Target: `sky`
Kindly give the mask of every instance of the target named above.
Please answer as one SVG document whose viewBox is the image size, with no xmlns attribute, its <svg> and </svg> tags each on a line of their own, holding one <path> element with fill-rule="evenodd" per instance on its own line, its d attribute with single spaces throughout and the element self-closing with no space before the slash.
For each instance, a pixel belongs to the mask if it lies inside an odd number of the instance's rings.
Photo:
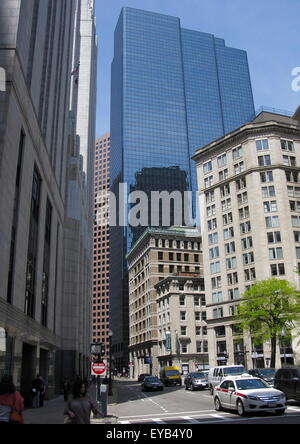
<svg viewBox="0 0 300 444">
<path fill-rule="evenodd" d="M 299 35 L 300 23 L 300 0 L 170 0 L 95 0 L 98 42 L 98 75 L 96 136 L 99 137 L 110 130 L 110 85 L 111 65 L 113 58 L 113 44 L 115 27 L 122 8 L 126 6 L 169 15 L 179 17 L 183 28 L 210 33 L 225 40 L 227 46 L 247 50 L 255 104 L 257 109 L 262 105 L 279 109 L 293 111 L 300 105 L 300 91 L 293 90 L 292 85 L 293 80 L 292 71 L 295 67 L 300 67 Z"/>
</svg>

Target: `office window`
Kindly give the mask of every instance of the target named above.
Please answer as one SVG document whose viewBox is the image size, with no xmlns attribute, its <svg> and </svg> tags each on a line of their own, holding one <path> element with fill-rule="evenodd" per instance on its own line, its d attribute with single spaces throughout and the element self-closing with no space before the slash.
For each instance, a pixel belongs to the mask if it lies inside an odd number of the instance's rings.
<svg viewBox="0 0 300 444">
<path fill-rule="evenodd" d="M 221 287 L 221 276 L 216 276 L 218 277 L 215 277 L 211 279 L 211 283 L 212 289 L 222 288 Z"/>
<path fill-rule="evenodd" d="M 213 309 L 213 319 L 215 319 L 222 318 L 223 316 L 223 308 L 215 308 L 217 309 Z"/>
<path fill-rule="evenodd" d="M 269 150 L 269 146 L 268 139 L 263 139 L 259 140 L 256 140 L 256 149 L 258 152 L 263 151 Z"/>
<path fill-rule="evenodd" d="M 240 229 L 241 235 L 245 234 L 249 232 L 251 232 L 251 223 L 252 222 L 248 221 L 246 222 L 245 222 L 241 224 L 240 225 Z"/>
<path fill-rule="evenodd" d="M 291 197 L 296 197 L 294 198 L 300 197 L 300 187 L 294 186 L 288 186 L 287 188 L 288 192 L 288 196 Z"/>
<path fill-rule="evenodd" d="M 227 258 L 226 261 L 226 266 L 227 270 L 234 269 L 238 266 L 237 265 L 236 257 L 231 257 L 233 258 Z"/>
<path fill-rule="evenodd" d="M 286 140 L 282 139 L 281 142 L 281 149 L 284 151 L 294 152 L 295 150 L 294 146 L 294 142 L 289 140 Z"/>
<path fill-rule="evenodd" d="M 292 226 L 297 228 L 300 227 L 300 217 L 298 216 L 293 216 L 291 217 L 292 221 Z"/>
<path fill-rule="evenodd" d="M 294 236 L 295 242 L 300 242 L 300 231 L 294 231 Z"/>
<path fill-rule="evenodd" d="M 268 171 L 260 173 L 261 182 L 264 183 L 269 182 L 273 182 L 273 172 L 271 171 Z"/>
<path fill-rule="evenodd" d="M 223 216 L 223 225 L 225 226 L 232 223 L 233 221 L 233 216 L 231 212 L 229 213 L 228 213 L 224 215 Z"/>
<path fill-rule="evenodd" d="M 271 232 L 267 233 L 267 237 L 268 241 L 269 244 L 274 243 L 280 243 L 281 241 L 281 235 L 280 231 L 274 231 L 276 232 Z"/>
<path fill-rule="evenodd" d="M 291 156 L 283 155 L 283 161 L 284 165 L 289 166 L 296 166 L 296 158 Z"/>
<path fill-rule="evenodd" d="M 187 327 L 185 326 L 181 326 L 180 328 L 180 332 L 181 336 L 186 336 L 187 334 Z"/>
<path fill-rule="evenodd" d="M 215 303 L 221 303 L 223 300 L 223 295 L 221 291 L 217 292 L 213 292 L 212 295 L 212 302 Z"/>
<path fill-rule="evenodd" d="M 244 270 L 244 273 L 245 281 L 249 281 L 256 280 L 256 273 L 255 268 L 252 268 Z"/>
<path fill-rule="evenodd" d="M 245 207 L 244 207 L 240 209 L 239 210 L 239 219 L 242 220 L 248 218 L 249 218 L 249 207 L 247 206 Z"/>
<path fill-rule="evenodd" d="M 272 201 L 267 201 L 263 203 L 265 213 L 276 212 L 278 211 L 277 204 L 276 200 Z"/>
<path fill-rule="evenodd" d="M 285 267 L 283 263 L 279 264 L 271 264 L 271 275 L 274 276 L 281 276 L 285 275 Z"/>
<path fill-rule="evenodd" d="M 219 247 L 214 247 L 209 249 L 209 259 L 211 260 L 219 257 Z"/>
<path fill-rule="evenodd" d="M 208 237 L 208 244 L 211 245 L 218 243 L 218 232 L 214 232 L 216 233 L 209 234 Z"/>
<path fill-rule="evenodd" d="M 247 192 L 243 192 L 243 193 L 237 195 L 237 197 L 238 205 L 240 206 L 248 203 L 248 194 Z"/>
<path fill-rule="evenodd" d="M 286 171 L 286 180 L 289 182 L 298 183 L 300 182 L 299 179 L 299 173 L 296 171 Z"/>
<path fill-rule="evenodd" d="M 253 244 L 252 237 L 250 236 L 242 239 L 241 238 L 241 242 L 242 250 L 244 250 L 249 249 L 253 247 Z"/>
<path fill-rule="evenodd" d="M 246 188 L 247 186 L 246 178 L 244 177 L 245 178 L 238 179 L 236 182 L 236 186 L 238 191 L 239 191 Z"/>
<path fill-rule="evenodd" d="M 221 202 L 222 210 L 223 212 L 231 209 L 231 199 L 229 198 L 227 199 L 226 199 Z"/>
<path fill-rule="evenodd" d="M 227 185 L 222 185 L 224 186 L 220 187 L 220 191 L 221 195 L 222 198 L 228 196 L 230 193 L 230 186 L 229 184 L 225 184 Z"/>
<path fill-rule="evenodd" d="M 283 259 L 283 251 L 282 247 L 277 247 L 279 248 L 270 248 L 269 251 L 269 258 L 270 260 Z"/>
<path fill-rule="evenodd" d="M 219 181 L 222 181 L 227 179 L 228 177 L 228 169 L 225 169 L 219 172 Z"/>
<path fill-rule="evenodd" d="M 226 243 L 224 246 L 226 256 L 227 255 L 235 253 L 235 242 L 229 242 L 231 243 Z"/>
<path fill-rule="evenodd" d="M 181 306 L 185 306 L 185 296 L 184 295 L 180 295 L 179 298 L 179 305 Z"/>
<path fill-rule="evenodd" d="M 223 230 L 224 234 L 224 240 L 227 240 L 233 237 L 234 237 L 234 231 L 233 227 L 228 227 L 230 228 L 227 228 Z"/>
<path fill-rule="evenodd" d="M 232 288 L 234 289 L 229 289 L 228 291 L 228 295 L 230 300 L 235 300 L 240 298 L 240 293 L 239 288 Z"/>
<path fill-rule="evenodd" d="M 215 215 L 216 213 L 216 206 L 214 205 L 210 205 L 212 206 L 208 206 L 206 210 L 207 214 L 207 217 L 211 217 Z"/>
<path fill-rule="evenodd" d="M 213 176 L 208 176 L 210 177 L 206 177 L 204 180 L 204 185 L 205 189 L 208 188 L 213 185 Z"/>
<path fill-rule="evenodd" d="M 243 151 L 242 146 L 240 146 L 232 150 L 232 154 L 233 160 L 236 160 L 242 157 L 243 153 Z"/>
<path fill-rule="evenodd" d="M 211 263 L 210 266 L 210 270 L 211 274 L 221 273 L 220 272 L 220 263 L 219 261 L 217 262 Z"/>
<path fill-rule="evenodd" d="M 204 174 L 206 174 L 212 171 L 212 161 L 209 161 L 203 164 L 203 168 Z"/>
<path fill-rule="evenodd" d="M 300 201 L 289 201 L 290 205 L 290 207 L 291 211 L 296 212 L 300 212 Z"/>
<path fill-rule="evenodd" d="M 214 191 L 209 191 L 205 193 L 206 201 L 207 204 L 215 201 L 215 196 Z"/>
<path fill-rule="evenodd" d="M 208 231 L 211 231 L 217 229 L 217 219 L 215 218 L 213 219 L 208 221 L 207 223 L 208 227 Z"/>
<path fill-rule="evenodd" d="M 235 175 L 239 174 L 243 172 L 244 172 L 245 168 L 244 162 L 242 162 L 244 161 L 240 162 L 234 165 L 234 171 Z"/>
<path fill-rule="evenodd" d="M 186 312 L 185 311 L 181 311 L 180 314 L 180 319 L 181 321 L 185 321 L 186 319 Z"/>
<path fill-rule="evenodd" d="M 279 221 L 279 217 L 277 216 L 270 216 L 265 218 L 266 222 L 266 227 L 269 228 L 273 228 L 278 227 L 280 226 Z"/>
<path fill-rule="evenodd" d="M 227 165 L 227 154 L 225 153 L 223 154 L 217 158 L 217 163 L 219 168 L 221 168 Z"/>
<path fill-rule="evenodd" d="M 265 186 L 267 187 L 262 187 L 262 194 L 263 198 L 274 197 L 275 197 L 275 187 L 273 186 Z"/>
<path fill-rule="evenodd" d="M 238 283 L 238 276 L 237 272 L 235 272 L 227 274 L 227 281 L 228 285 L 234 285 Z"/>
</svg>

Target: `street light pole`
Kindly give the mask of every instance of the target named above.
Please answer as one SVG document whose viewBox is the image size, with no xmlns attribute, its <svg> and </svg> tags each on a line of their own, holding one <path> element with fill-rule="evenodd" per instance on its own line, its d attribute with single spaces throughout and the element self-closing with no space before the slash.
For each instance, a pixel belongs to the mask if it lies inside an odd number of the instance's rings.
<svg viewBox="0 0 300 444">
<path fill-rule="evenodd" d="M 112 349 L 112 341 L 113 331 L 111 330 L 109 330 L 109 389 L 108 396 L 112 396 L 113 395 L 112 388 Z"/>
</svg>

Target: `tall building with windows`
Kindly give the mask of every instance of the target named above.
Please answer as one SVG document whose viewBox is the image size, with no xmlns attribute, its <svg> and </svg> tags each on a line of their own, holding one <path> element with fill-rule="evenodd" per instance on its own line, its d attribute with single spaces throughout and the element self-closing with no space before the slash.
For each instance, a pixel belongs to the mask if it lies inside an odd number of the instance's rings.
<svg viewBox="0 0 300 444">
<path fill-rule="evenodd" d="M 86 75 L 95 68 L 92 55 L 89 64 L 82 58 L 82 20 L 94 23 L 92 0 L 74 0 L 59 2 L 48 0 L 20 1 L 2 0 L 0 6 L 0 65 L 6 71 L 6 89 L 0 92 L 0 213 L 0 339 L 0 375 L 12 374 L 16 385 L 21 391 L 27 406 L 32 399 L 31 382 L 38 372 L 46 379 L 50 398 L 59 391 L 62 377 L 77 374 L 88 376 L 89 362 L 90 328 L 92 252 L 88 226 L 91 222 L 86 191 L 89 186 L 88 172 L 83 169 L 83 158 L 89 150 L 86 132 L 80 130 L 77 122 L 81 112 L 77 108 L 79 93 L 84 81 L 79 69 L 79 62 Z M 90 134 L 93 129 L 92 105 L 81 119 L 90 120 Z M 91 81 L 83 86 L 93 89 L 91 97 L 95 98 L 95 84 Z M 94 27 L 89 44 L 95 49 Z"/>
<path fill-rule="evenodd" d="M 262 111 L 253 121 L 198 150 L 194 158 L 197 164 L 203 248 L 203 257 L 207 307 L 208 338 L 210 366 L 226 363 L 233 364 L 246 363 L 248 368 L 269 366 L 270 362 L 270 343 L 254 344 L 246 334 L 242 340 L 235 326 L 233 316 L 242 295 L 255 282 L 274 277 L 287 280 L 298 289 L 300 288 L 299 275 L 295 272 L 300 266 L 300 147 L 299 112 L 293 118 L 279 113 Z M 295 364 L 300 362 L 300 352 L 297 337 L 282 337 L 278 352 L 278 367 L 285 363 Z"/>
<path fill-rule="evenodd" d="M 112 139 L 111 160 L 111 186 L 114 193 L 121 202 L 120 217 L 128 214 L 131 205 L 123 202 L 123 197 L 119 193 L 119 183 L 127 183 L 127 194 L 138 188 L 149 196 L 149 190 L 164 191 L 197 191 L 196 170 L 191 158 L 197 148 L 221 136 L 253 118 L 254 108 L 247 56 L 245 51 L 228 47 L 223 40 L 213 35 L 181 28 L 180 18 L 125 7 L 122 11 L 115 32 L 115 51 L 112 66 L 111 135 Z M 115 347 L 114 354 L 128 356 L 128 279 L 124 257 L 142 232 L 126 226 L 119 229 L 113 229 L 111 233 L 111 303 L 119 310 L 113 310 L 111 322 L 116 331 L 113 341 Z M 194 194 L 192 202 L 192 216 L 196 216 L 196 199 Z"/>
<path fill-rule="evenodd" d="M 94 253 L 93 286 L 93 307 L 92 330 L 92 339 L 93 343 L 104 343 L 107 354 L 109 347 L 109 256 L 110 251 L 109 246 L 109 228 L 107 216 L 108 207 L 105 204 L 110 185 L 110 134 L 106 133 L 96 141 L 95 156 L 95 160 L 94 164 L 95 168 L 94 193 L 95 200 L 94 203 L 95 210 L 94 221 Z M 105 212 L 103 215 L 103 208 Z"/>
</svg>

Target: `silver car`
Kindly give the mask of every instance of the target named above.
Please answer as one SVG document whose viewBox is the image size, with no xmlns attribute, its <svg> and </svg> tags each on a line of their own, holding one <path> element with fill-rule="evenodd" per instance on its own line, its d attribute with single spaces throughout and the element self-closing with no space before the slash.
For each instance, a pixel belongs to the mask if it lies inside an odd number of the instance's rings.
<svg viewBox="0 0 300 444">
<path fill-rule="evenodd" d="M 286 397 L 282 392 L 271 387 L 264 381 L 260 379 L 245 375 L 245 376 L 227 378 L 223 380 L 221 384 L 214 388 L 214 404 L 217 411 L 224 409 L 236 410 L 240 416 L 242 416 L 250 412 L 256 412 L 254 413 L 265 411 L 274 413 L 277 415 L 281 415 L 285 413 L 286 407 Z"/>
</svg>

